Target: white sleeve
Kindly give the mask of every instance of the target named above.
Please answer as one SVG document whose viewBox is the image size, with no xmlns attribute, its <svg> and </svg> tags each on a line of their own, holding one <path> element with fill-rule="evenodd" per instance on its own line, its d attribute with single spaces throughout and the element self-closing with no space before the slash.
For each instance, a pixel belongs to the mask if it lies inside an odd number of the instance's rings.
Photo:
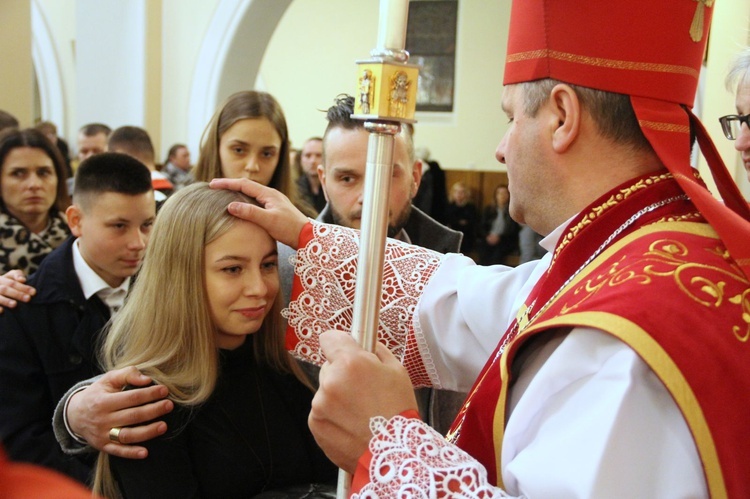
<svg viewBox="0 0 750 499">
<path fill-rule="evenodd" d="M 536 282 L 549 265 L 550 256 L 513 268 L 498 265 L 487 267 L 475 265 L 471 259 L 462 255 L 450 254 L 445 257 L 427 285 L 419 301 L 413 321 L 413 326 L 422 357 L 436 387 L 464 392 L 469 390 L 487 360 L 497 345 Z"/>
<path fill-rule="evenodd" d="M 549 265 L 550 256 L 515 268 L 501 266 L 479 267 L 470 258 L 457 254 L 442 255 L 427 249 L 388 239 L 386 246 L 378 337 L 403 362 L 416 386 L 430 386 L 462 392 L 467 391 L 539 277 Z M 320 333 L 329 329 L 350 330 L 353 310 L 359 239 L 358 230 L 312 222 L 310 241 L 297 251 L 295 270 L 299 287 L 284 314 L 291 328 L 286 347 L 298 358 L 320 365 L 324 361 L 318 339 Z"/>
<path fill-rule="evenodd" d="M 598 330 L 579 328 L 566 335 L 556 335 L 532 351 L 523 363 L 521 374 L 511 390 L 510 413 L 501 449 L 505 490 L 489 485 L 483 466 L 421 421 L 397 416 L 388 420 L 374 418 L 371 423 L 370 459 L 366 470 L 368 481 L 357 498 L 410 496 L 417 497 L 512 497 L 565 499 L 570 498 L 708 498 L 707 488 L 697 450 L 684 418 L 664 386 L 632 349 L 613 337 Z"/>
<path fill-rule="evenodd" d="M 548 342 L 538 348 L 527 358 L 511 391 L 509 400 L 511 411 L 506 427 L 502 449 L 503 479 L 508 493 L 530 497 L 580 498 L 585 497 L 708 497 L 707 488 L 696 446 L 681 412 L 662 382 L 633 350 L 617 339 L 599 330 L 578 327 L 568 335 Z"/>
<path fill-rule="evenodd" d="M 361 458 L 353 481 L 366 477 L 364 486 L 357 493 L 352 495 L 352 499 L 370 499 L 398 497 L 447 498 L 459 497 L 466 498 L 498 499 L 511 497 L 501 489 L 488 483 L 485 468 L 467 453 L 449 442 L 440 434 L 421 420 L 408 418 L 399 415 L 387 420 L 380 417 L 372 418 L 369 429 L 374 433 L 369 445 L 370 455 L 365 467 Z"/>
</svg>

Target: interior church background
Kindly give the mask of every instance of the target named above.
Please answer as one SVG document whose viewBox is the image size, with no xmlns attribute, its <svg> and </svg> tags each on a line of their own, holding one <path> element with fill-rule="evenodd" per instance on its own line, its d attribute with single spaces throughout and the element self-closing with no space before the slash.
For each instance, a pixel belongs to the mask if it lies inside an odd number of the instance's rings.
<svg viewBox="0 0 750 499">
<path fill-rule="evenodd" d="M 86 122 L 103 122 L 115 128 L 124 124 L 142 126 L 151 134 L 161 161 L 171 143 L 187 143 L 196 158 L 201 133 L 219 102 L 235 91 L 253 88 L 270 92 L 279 100 L 286 114 L 293 146 L 300 147 L 307 137 L 321 135 L 325 125 L 324 112 L 338 93 L 355 93 L 356 60 L 366 59 L 377 38 L 378 0 L 3 0 L 0 4 L 0 68 L 0 108 L 17 116 L 24 127 L 45 119 L 58 125 L 59 134 L 74 146 L 77 129 Z M 510 4 L 508 0 L 459 0 L 455 61 L 453 112 L 419 112 L 415 146 L 426 147 L 448 173 L 448 183 L 460 179 L 477 190 L 486 203 L 503 172 L 493 153 L 508 124 L 500 109 L 502 72 Z M 727 67 L 739 50 L 750 42 L 750 3 L 746 0 L 718 0 L 715 4 L 713 26 L 696 109 L 747 199 L 750 191 L 738 154 L 722 134 L 717 117 L 734 112 L 734 96 L 723 87 Z"/>
</svg>

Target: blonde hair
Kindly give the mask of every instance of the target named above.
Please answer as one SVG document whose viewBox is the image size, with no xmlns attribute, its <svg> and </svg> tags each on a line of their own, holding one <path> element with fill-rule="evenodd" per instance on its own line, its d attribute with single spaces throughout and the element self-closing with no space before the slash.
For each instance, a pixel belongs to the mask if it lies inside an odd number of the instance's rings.
<svg viewBox="0 0 750 499">
<path fill-rule="evenodd" d="M 153 229 L 143 266 L 124 306 L 111 324 L 102 345 L 100 359 L 105 371 L 132 365 L 168 388 L 170 399 L 181 405 L 195 406 L 205 402 L 214 390 L 218 375 L 218 347 L 216 343 L 216 329 L 211 319 L 204 279 L 205 246 L 227 232 L 238 220 L 227 212 L 227 205 L 234 201 L 253 202 L 249 197 L 233 191 L 210 189 L 205 181 L 186 186 L 169 198 L 161 209 Z M 259 331 L 250 337 L 257 361 L 281 372 L 293 373 L 305 386 L 311 387 L 310 383 L 284 347 L 280 315 L 280 301 L 277 297 L 272 309 L 266 317 Z M 94 491 L 106 497 L 120 497 L 110 469 L 107 453 L 101 452 L 97 463 Z"/>
</svg>

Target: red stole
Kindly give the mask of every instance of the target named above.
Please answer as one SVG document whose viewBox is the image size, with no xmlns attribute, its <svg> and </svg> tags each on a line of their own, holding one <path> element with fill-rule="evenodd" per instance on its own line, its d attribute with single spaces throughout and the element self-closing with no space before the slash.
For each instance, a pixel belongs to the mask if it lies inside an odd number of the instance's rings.
<svg viewBox="0 0 750 499">
<path fill-rule="evenodd" d="M 481 373 L 448 437 L 486 466 L 490 482 L 501 486 L 500 457 L 512 360 L 521 345 L 531 337 L 561 327 L 589 326 L 611 333 L 632 347 L 663 381 L 684 414 L 696 442 L 712 496 L 750 496 L 750 487 L 740 467 L 750 459 L 750 438 L 742 424 L 750 419 L 750 404 L 741 402 L 750 392 L 747 356 L 742 350 L 750 334 L 750 285 L 714 234 L 687 200 L 676 198 L 683 193 L 669 174 L 636 179 L 598 199 L 571 222 L 556 248 L 551 266 L 529 295 L 527 313 L 519 313 L 520 331 L 515 321 Z M 649 296 L 648 307 L 643 307 L 643 295 Z M 672 200 L 660 206 L 659 200 Z"/>
</svg>

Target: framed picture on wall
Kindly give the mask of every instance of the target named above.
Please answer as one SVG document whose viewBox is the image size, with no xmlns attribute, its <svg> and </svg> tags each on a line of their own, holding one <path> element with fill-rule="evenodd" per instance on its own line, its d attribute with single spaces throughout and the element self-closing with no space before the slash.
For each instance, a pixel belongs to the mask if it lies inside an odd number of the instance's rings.
<svg viewBox="0 0 750 499">
<path fill-rule="evenodd" d="M 416 111 L 453 112 L 458 0 L 410 0 L 409 5 L 409 14 L 407 27 L 406 48 L 410 55 L 409 62 L 420 66 L 416 107 Z"/>
</svg>

